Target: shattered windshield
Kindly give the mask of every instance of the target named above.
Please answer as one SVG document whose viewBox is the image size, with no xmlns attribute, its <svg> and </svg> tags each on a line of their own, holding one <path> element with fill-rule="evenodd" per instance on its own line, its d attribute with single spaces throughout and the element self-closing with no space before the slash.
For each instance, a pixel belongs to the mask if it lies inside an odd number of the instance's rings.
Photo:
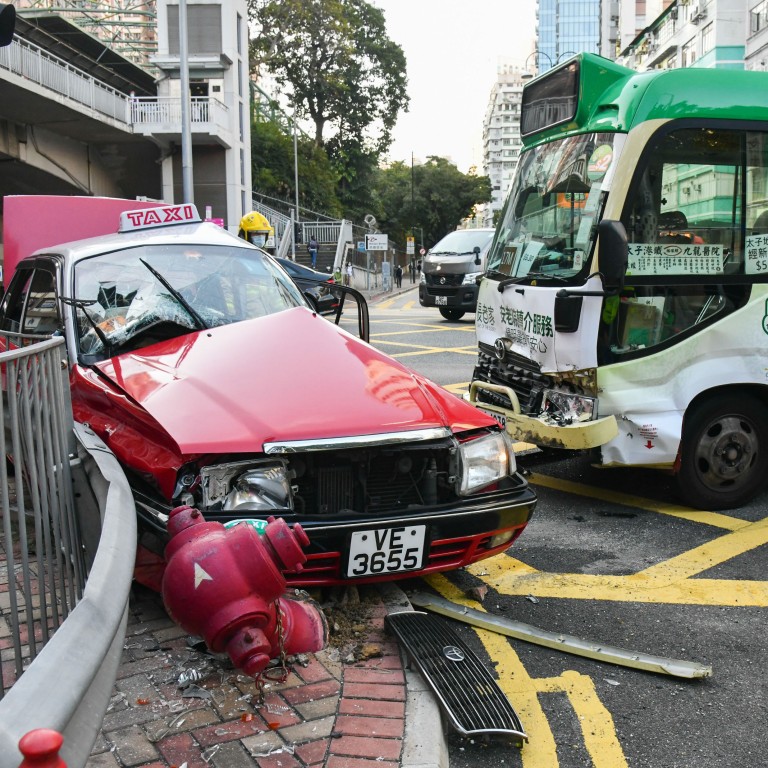
<svg viewBox="0 0 768 768">
<path fill-rule="evenodd" d="M 92 362 L 190 332 L 269 315 L 305 303 L 293 282 L 265 255 L 255 250 L 234 247 L 175 243 L 166 245 L 142 246 L 113 252 L 80 261 L 75 267 L 74 297 L 67 300 L 75 309 L 80 353 Z"/>
<path fill-rule="evenodd" d="M 601 133 L 575 136 L 534 147 L 522 155 L 488 264 L 488 270 L 509 278 L 566 279 L 578 274 L 586 263 L 595 234 L 602 181 L 613 159 L 615 134 Z"/>
</svg>

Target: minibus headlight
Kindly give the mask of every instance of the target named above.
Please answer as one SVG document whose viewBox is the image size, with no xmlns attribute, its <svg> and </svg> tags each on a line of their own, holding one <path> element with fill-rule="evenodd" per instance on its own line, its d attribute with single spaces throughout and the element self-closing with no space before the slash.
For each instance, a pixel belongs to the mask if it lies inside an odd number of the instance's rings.
<svg viewBox="0 0 768 768">
<path fill-rule="evenodd" d="M 461 471 L 459 493 L 463 495 L 468 495 L 483 487 L 487 486 L 515 472 L 516 465 L 511 443 L 505 432 L 496 432 L 486 436 L 460 444 L 460 455 Z"/>
<path fill-rule="evenodd" d="M 543 391 L 542 408 L 544 413 L 558 419 L 563 419 L 568 423 L 594 420 L 596 411 L 596 399 L 575 393 L 570 393 L 557 390 L 548 389 Z"/>
<path fill-rule="evenodd" d="M 478 276 L 484 273 L 477 271 L 479 272 L 474 272 L 468 273 L 463 277 L 462 285 L 472 285 L 476 284 L 476 280 Z"/>
</svg>

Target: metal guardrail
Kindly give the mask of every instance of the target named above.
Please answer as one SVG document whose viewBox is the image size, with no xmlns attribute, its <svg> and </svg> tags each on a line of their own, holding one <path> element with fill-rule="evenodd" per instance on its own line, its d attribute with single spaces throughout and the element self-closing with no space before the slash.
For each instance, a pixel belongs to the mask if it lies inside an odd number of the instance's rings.
<svg viewBox="0 0 768 768">
<path fill-rule="evenodd" d="M 60 754 L 70 768 L 84 767 L 106 711 L 122 653 L 136 546 L 136 517 L 132 494 L 122 469 L 106 446 L 87 427 L 72 424 L 65 370 L 62 366 L 63 338 L 41 340 L 8 333 L 4 352 L 0 353 L 3 429 L 0 433 L 0 558 L 0 579 L 5 581 L 0 592 L 0 630 L 11 642 L 0 653 L 3 687 L 0 703 L 0 768 L 17 768 L 22 758 L 17 747 L 20 737 L 37 728 L 52 728 L 64 736 L 64 745 Z"/>
<path fill-rule="evenodd" d="M 9 46 L 0 48 L 0 69 L 4 69 L 116 120 L 125 123 L 127 117 L 126 96 L 36 45 L 20 38 L 15 38 Z"/>
</svg>

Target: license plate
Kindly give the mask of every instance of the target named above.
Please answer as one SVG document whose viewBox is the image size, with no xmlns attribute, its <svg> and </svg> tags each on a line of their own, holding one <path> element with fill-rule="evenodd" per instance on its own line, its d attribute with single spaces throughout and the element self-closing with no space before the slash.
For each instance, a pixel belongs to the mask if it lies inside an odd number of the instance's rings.
<svg viewBox="0 0 768 768">
<path fill-rule="evenodd" d="M 447 296 L 436 296 L 435 298 L 435 302 L 436 306 L 440 306 L 447 305 Z"/>
<path fill-rule="evenodd" d="M 480 407 L 479 409 L 497 421 L 502 427 L 506 427 L 506 417 L 502 414 Z"/>
<path fill-rule="evenodd" d="M 351 537 L 347 573 L 347 577 L 355 577 L 411 571 L 419 569 L 423 563 L 426 529 L 426 525 L 414 525 L 354 532 Z"/>
</svg>

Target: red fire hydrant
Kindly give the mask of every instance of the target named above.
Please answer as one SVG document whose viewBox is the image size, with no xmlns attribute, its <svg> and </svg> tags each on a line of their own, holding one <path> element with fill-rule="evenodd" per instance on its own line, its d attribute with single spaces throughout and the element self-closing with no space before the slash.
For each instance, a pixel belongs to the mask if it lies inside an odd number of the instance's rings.
<svg viewBox="0 0 768 768">
<path fill-rule="evenodd" d="M 270 517 L 262 537 L 250 524 L 239 524 L 229 529 L 217 522 L 206 522 L 199 510 L 185 505 L 172 510 L 168 524 L 171 538 L 164 551 L 167 563 L 162 583 L 162 596 L 169 615 L 186 631 L 203 637 L 211 651 L 227 653 L 236 667 L 256 678 L 272 659 L 287 654 L 319 651 L 326 645 L 328 631 L 325 618 L 314 602 L 281 597 L 286 586 L 283 570 L 300 571 L 306 558 L 302 548 L 309 543 L 309 538 L 298 523 L 291 529 L 283 519 Z"/>
</svg>

